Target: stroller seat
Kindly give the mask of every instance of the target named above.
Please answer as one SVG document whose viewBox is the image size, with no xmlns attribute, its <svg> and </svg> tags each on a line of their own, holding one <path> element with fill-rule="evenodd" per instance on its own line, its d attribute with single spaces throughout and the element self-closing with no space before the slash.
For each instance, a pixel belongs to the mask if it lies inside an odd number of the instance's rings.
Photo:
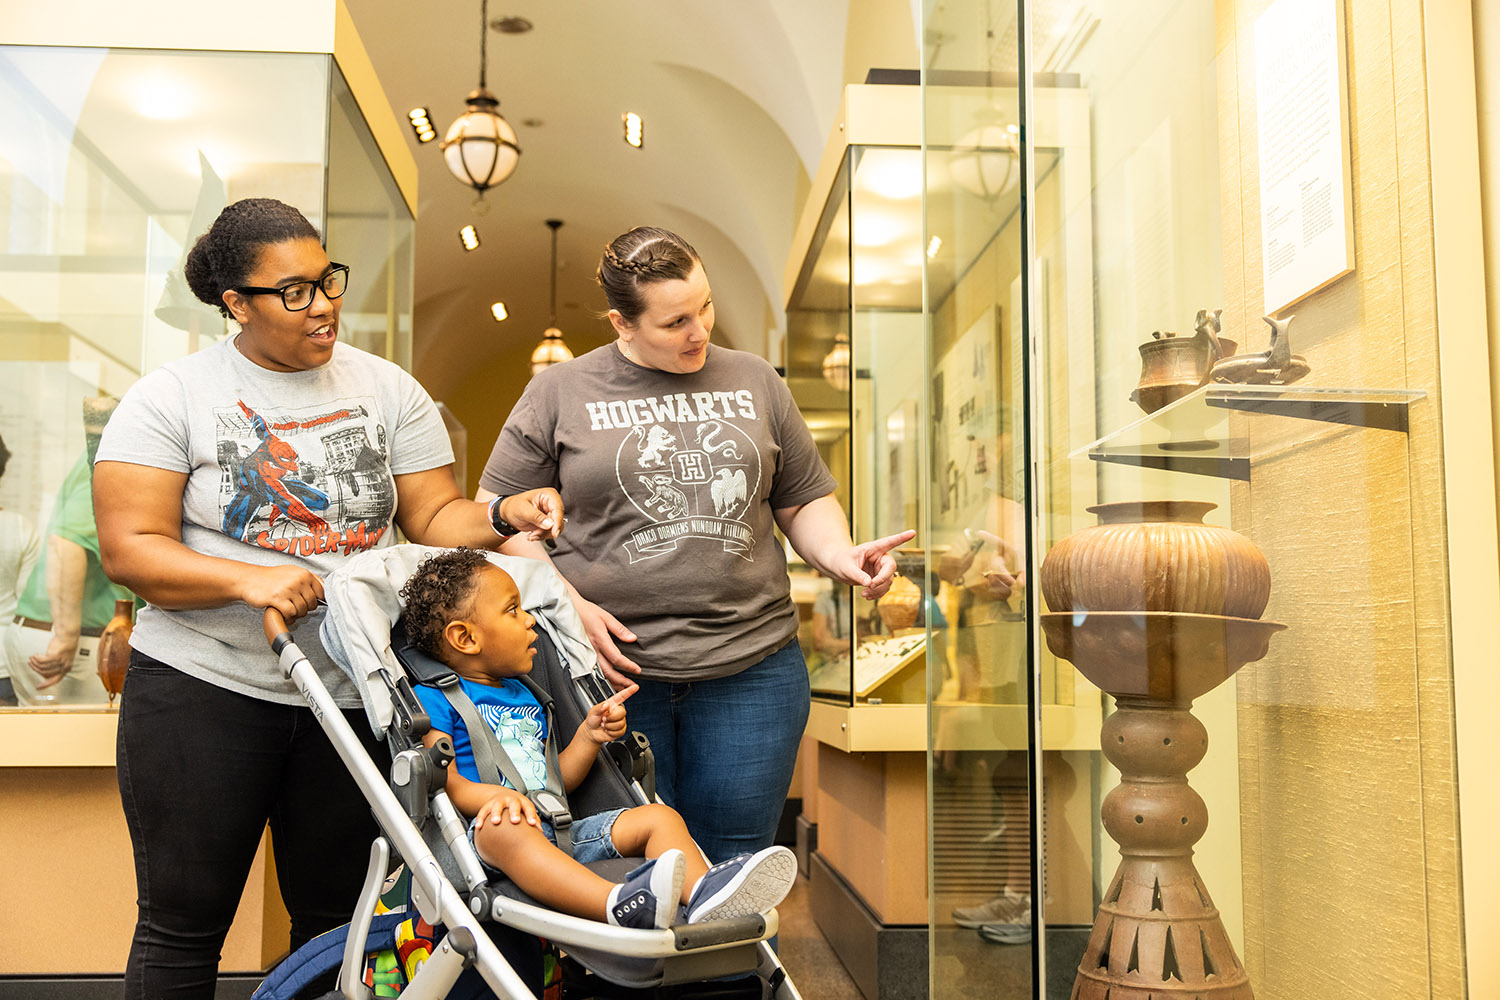
<svg viewBox="0 0 1500 1000">
<path fill-rule="evenodd" d="M 360 554 L 324 583 L 329 611 L 321 633 L 326 650 L 359 687 L 372 728 L 389 742 L 393 761 L 390 776 L 378 774 L 313 668 L 267 611 L 267 633 L 286 673 L 297 683 L 370 803 L 384 833 L 372 848 L 365 889 L 350 923 L 340 988 L 351 1000 L 369 995 L 353 971 L 363 967 L 366 929 L 373 918 L 393 847 L 410 872 L 414 905 L 429 924 L 446 929 L 445 940 L 402 993 L 415 999 L 443 996 L 464 965 L 473 964 L 490 989 L 504 1000 L 521 1000 L 534 994 L 491 941 L 491 935 L 534 935 L 558 945 L 565 959 L 564 996 L 645 997 L 674 984 L 704 983 L 702 996 L 724 996 L 725 979 L 753 983 L 754 992 L 734 994 L 778 1000 L 801 1000 L 768 943 L 779 927 L 774 912 L 652 930 L 623 928 L 554 911 L 533 900 L 507 879 L 489 880 L 467 836 L 467 824 L 442 791 L 444 770 L 452 760 L 451 747 L 426 748 L 421 741 L 431 726 L 412 685 L 434 682 L 449 669 L 411 647 L 399 625 L 399 589 L 423 557 L 439 549 L 403 544 Z M 613 692 L 599 670 L 564 585 L 551 567 L 537 560 L 486 554 L 515 578 L 524 608 L 537 619 L 537 652 L 530 677 L 550 706 L 554 732 L 573 733 L 590 707 Z M 654 797 L 644 738 L 606 745 L 586 779 L 566 796 L 574 816 L 644 804 Z M 644 859 L 627 857 L 588 865 L 605 879 L 618 882 Z M 671 996 L 696 995 L 679 987 Z"/>
</svg>

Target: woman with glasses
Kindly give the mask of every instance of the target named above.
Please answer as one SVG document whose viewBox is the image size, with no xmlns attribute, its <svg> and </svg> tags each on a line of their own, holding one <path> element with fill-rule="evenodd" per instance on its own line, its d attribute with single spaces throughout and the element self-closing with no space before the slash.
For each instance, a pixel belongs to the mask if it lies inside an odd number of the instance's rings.
<svg viewBox="0 0 1500 1000">
<path fill-rule="evenodd" d="M 463 498 L 453 478 L 450 440 L 433 402 L 416 381 L 396 365 L 339 342 L 339 316 L 350 269 L 329 260 L 313 227 L 297 210 L 272 199 L 248 199 L 228 206 L 188 253 L 184 273 L 193 293 L 238 323 L 235 335 L 146 375 L 127 392 L 104 432 L 94 471 L 94 503 L 105 572 L 148 602 L 134 629 L 118 729 L 117 774 L 136 863 L 139 914 L 126 972 L 127 998 L 213 998 L 219 955 L 263 831 L 271 823 L 279 884 L 292 921 L 292 948 L 348 920 L 359 893 L 375 823 L 359 791 L 311 713 L 267 649 L 261 625 L 264 608 L 275 607 L 298 625 L 299 642 L 378 763 L 389 759 L 384 745 L 371 736 L 353 684 L 330 662 L 319 641 L 321 577 L 361 550 L 393 544 L 397 527 L 412 541 L 443 546 L 495 547 L 511 534 L 539 540 L 554 538 L 563 524 L 561 500 L 553 489 L 527 491 L 487 507 Z"/>
</svg>

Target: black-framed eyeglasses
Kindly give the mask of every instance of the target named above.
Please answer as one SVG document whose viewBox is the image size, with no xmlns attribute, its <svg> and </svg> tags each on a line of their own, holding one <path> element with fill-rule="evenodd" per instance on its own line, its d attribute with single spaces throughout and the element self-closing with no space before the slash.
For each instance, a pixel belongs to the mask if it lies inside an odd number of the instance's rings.
<svg viewBox="0 0 1500 1000">
<path fill-rule="evenodd" d="M 295 282 L 279 287 L 244 286 L 233 288 L 236 292 L 247 295 L 274 294 L 281 296 L 284 307 L 289 311 L 302 311 L 309 308 L 315 296 L 315 288 L 320 288 L 329 300 L 340 298 L 346 290 L 349 271 L 348 266 L 332 262 L 329 271 L 316 281 L 305 281 Z"/>
</svg>

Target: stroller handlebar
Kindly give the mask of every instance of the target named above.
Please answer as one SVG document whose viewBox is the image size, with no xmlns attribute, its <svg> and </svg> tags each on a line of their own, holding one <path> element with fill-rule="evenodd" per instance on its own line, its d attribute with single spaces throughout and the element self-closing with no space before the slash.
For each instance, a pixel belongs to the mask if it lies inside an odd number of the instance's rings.
<svg viewBox="0 0 1500 1000">
<path fill-rule="evenodd" d="M 264 611 L 263 622 L 264 632 L 273 652 L 279 656 L 286 645 L 293 641 L 283 614 L 273 606 L 269 606 Z"/>
</svg>

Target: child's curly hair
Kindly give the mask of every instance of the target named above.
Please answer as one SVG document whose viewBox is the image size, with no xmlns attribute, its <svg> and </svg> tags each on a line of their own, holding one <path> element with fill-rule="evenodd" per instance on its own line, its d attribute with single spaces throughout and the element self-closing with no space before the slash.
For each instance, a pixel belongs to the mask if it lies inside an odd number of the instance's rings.
<svg viewBox="0 0 1500 1000">
<path fill-rule="evenodd" d="M 399 595 L 405 606 L 404 619 L 408 638 L 420 651 L 445 663 L 447 648 L 443 640 L 443 632 L 447 624 L 466 613 L 474 591 L 478 570 L 489 563 L 485 556 L 477 550 L 461 547 L 452 550 L 433 554 L 424 559 L 401 589 Z"/>
</svg>

